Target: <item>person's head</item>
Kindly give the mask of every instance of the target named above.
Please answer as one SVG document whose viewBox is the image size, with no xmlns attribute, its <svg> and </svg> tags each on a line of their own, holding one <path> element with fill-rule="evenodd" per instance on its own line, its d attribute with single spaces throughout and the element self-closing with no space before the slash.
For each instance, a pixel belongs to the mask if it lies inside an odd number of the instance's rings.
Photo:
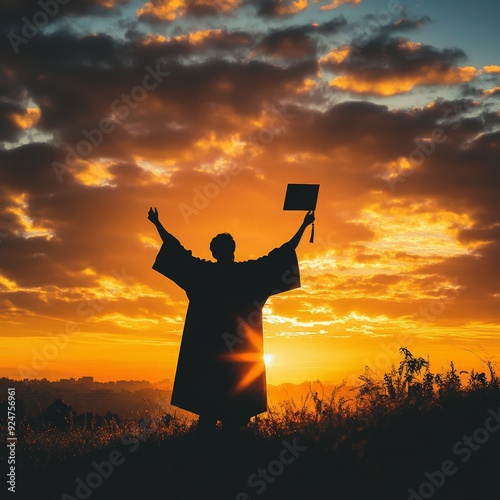
<svg viewBox="0 0 500 500">
<path fill-rule="evenodd" d="M 234 254 L 236 245 L 234 240 L 232 236 L 228 233 L 222 233 L 215 236 L 212 240 L 210 244 L 210 249 L 213 256 L 218 262 L 230 262 L 234 261 Z"/>
</svg>

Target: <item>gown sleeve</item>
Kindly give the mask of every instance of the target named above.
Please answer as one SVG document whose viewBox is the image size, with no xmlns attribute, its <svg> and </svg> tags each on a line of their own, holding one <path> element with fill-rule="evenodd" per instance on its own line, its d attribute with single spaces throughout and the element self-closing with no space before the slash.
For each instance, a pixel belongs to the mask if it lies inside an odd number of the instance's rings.
<svg viewBox="0 0 500 500">
<path fill-rule="evenodd" d="M 284 245 L 271 251 L 268 255 L 254 261 L 255 267 L 253 276 L 257 279 L 259 283 L 258 287 L 262 295 L 267 297 L 301 287 L 300 274 L 295 248 L 289 243 L 285 243 Z"/>
<path fill-rule="evenodd" d="M 186 249 L 174 238 L 163 243 L 151 268 L 170 279 L 187 292 L 191 289 L 193 280 L 196 275 L 196 268 L 200 259 L 192 256 L 192 252 Z"/>
</svg>

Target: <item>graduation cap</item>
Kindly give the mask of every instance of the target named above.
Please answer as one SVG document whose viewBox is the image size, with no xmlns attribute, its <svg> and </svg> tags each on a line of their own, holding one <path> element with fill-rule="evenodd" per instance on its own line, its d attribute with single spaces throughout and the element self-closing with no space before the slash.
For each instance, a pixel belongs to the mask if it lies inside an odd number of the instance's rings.
<svg viewBox="0 0 500 500">
<path fill-rule="evenodd" d="M 286 192 L 283 210 L 295 210 L 314 211 L 316 208 L 319 189 L 319 184 L 288 184 Z M 314 239 L 314 224 L 313 222 L 310 241 L 312 243 Z"/>
</svg>

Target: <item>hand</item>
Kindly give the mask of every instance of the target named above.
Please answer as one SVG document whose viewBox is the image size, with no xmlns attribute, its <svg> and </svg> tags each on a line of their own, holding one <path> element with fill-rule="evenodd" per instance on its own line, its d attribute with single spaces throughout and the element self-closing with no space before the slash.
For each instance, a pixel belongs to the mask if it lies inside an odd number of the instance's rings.
<svg viewBox="0 0 500 500">
<path fill-rule="evenodd" d="M 158 222 L 159 221 L 159 217 L 158 212 L 156 208 L 156 206 L 154 210 L 153 209 L 151 206 L 150 209 L 148 213 L 148 219 L 154 224 Z"/>
<path fill-rule="evenodd" d="M 315 218 L 314 211 L 309 211 L 306 215 L 303 222 L 303 226 L 306 227 L 311 224 L 315 221 Z"/>
</svg>

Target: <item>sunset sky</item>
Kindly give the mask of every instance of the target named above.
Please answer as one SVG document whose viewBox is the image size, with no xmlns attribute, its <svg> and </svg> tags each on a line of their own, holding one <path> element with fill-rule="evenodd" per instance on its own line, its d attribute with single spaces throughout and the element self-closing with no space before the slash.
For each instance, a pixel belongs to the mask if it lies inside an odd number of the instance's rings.
<svg viewBox="0 0 500 500">
<path fill-rule="evenodd" d="M 320 183 L 315 243 L 308 243 L 309 231 L 297 249 L 303 288 L 271 298 L 264 309 L 265 351 L 274 358 L 268 366 L 268 383 L 320 380 L 336 383 L 362 373 L 366 364 L 380 374 L 399 361 L 397 346 L 407 346 L 415 355 L 428 356 L 436 372 L 453 360 L 460 369 L 484 369 L 479 358 L 500 361 L 500 116 L 499 1 L 262 0 L 258 1 L 220 0 L 71 0 L 62 5 L 53 0 L 46 15 L 37 1 L 15 0 L 2 2 L 0 21 L 0 300 L 1 329 L 0 376 L 56 379 L 92 375 L 98 380 L 145 379 L 156 381 L 174 376 L 187 302 L 185 292 L 151 268 L 161 241 L 146 216 L 150 206 L 157 206 L 163 225 L 198 257 L 211 259 L 208 245 L 214 234 L 229 231 L 237 241 L 236 261 L 261 257 L 293 236 L 304 214 L 281 211 L 287 182 Z"/>
</svg>

